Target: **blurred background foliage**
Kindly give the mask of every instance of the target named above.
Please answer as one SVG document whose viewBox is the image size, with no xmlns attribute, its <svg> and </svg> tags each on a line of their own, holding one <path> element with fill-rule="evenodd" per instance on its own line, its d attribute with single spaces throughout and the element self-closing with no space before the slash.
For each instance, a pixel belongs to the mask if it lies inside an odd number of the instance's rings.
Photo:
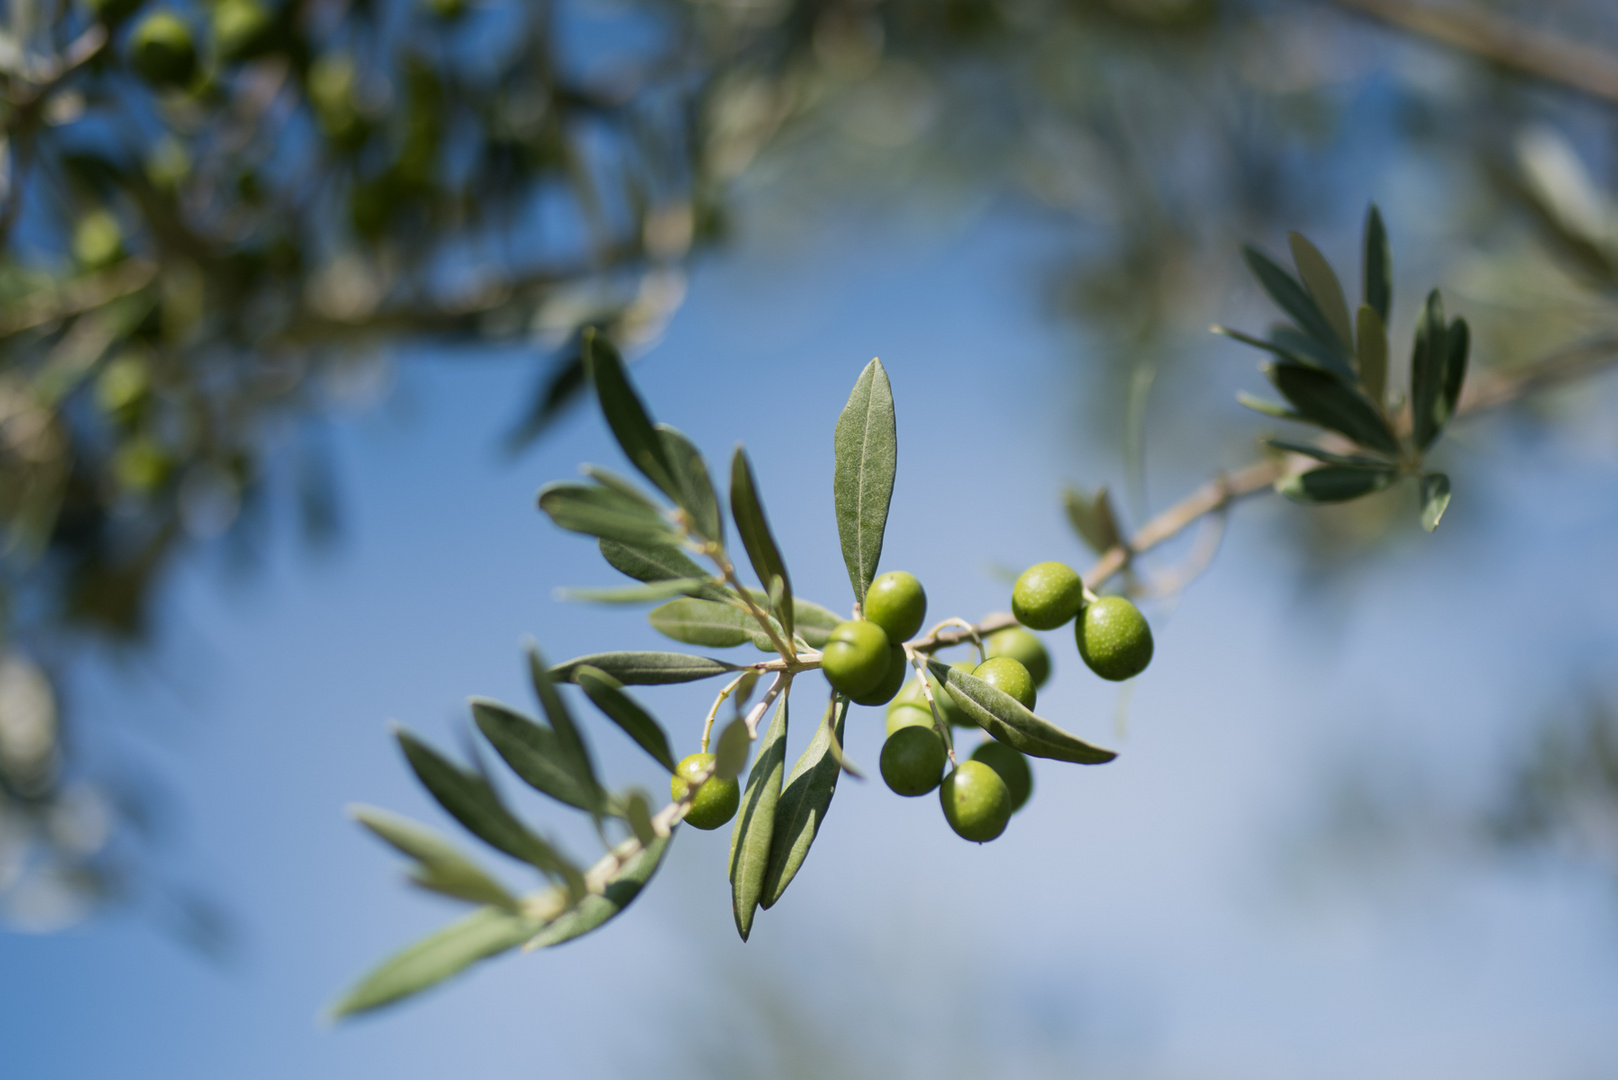
<svg viewBox="0 0 1618 1080">
<path fill-rule="evenodd" d="M 1108 391 L 1073 403 L 1073 419 L 1116 445 L 1134 521 L 1148 509 L 1146 447 L 1171 476 L 1256 453 L 1252 420 L 1209 419 L 1208 394 L 1229 401 L 1237 346 L 1205 335 L 1210 321 L 1251 326 L 1272 315 L 1239 269 L 1239 242 L 1281 248 L 1286 228 L 1306 231 L 1351 275 L 1359 220 L 1368 197 L 1383 204 L 1396 250 L 1394 341 L 1408 341 L 1418 296 L 1437 283 L 1474 326 L 1479 367 L 1524 365 L 1567 345 L 1618 348 L 1617 11 L 1603 0 L 1429 5 L 1382 0 L 625 0 L 613 4 L 484 0 L 10 0 L 0 37 L 0 757 L 0 911 L 16 925 L 50 928 L 140 891 L 149 796 L 111 761 L 91 769 L 73 735 L 69 671 L 78 656 L 124 656 L 153 635 L 154 598 L 179 559 L 221 544 L 248 564 L 286 517 L 315 545 L 339 528 L 342 499 L 325 454 L 324 418 L 387 392 L 390 365 L 427 347 L 533 365 L 533 399 L 482 436 L 516 450 L 544 434 L 581 388 L 574 341 L 588 322 L 643 352 L 679 306 L 692 263 L 744 226 L 792 246 L 832 214 L 897 213 L 931 222 L 1009 211 L 1050 239 L 1030 279 L 1085 356 L 1104 359 Z M 1612 860 L 1618 781 L 1610 706 L 1591 706 L 1583 722 L 1551 724 L 1476 832 L 1510 848 L 1579 845 Z M 1392 496 L 1295 516 L 1305 580 L 1359 561 L 1389 536 Z M 1611 425 L 1564 394 L 1558 409 L 1536 402 L 1529 422 Z"/>
</svg>

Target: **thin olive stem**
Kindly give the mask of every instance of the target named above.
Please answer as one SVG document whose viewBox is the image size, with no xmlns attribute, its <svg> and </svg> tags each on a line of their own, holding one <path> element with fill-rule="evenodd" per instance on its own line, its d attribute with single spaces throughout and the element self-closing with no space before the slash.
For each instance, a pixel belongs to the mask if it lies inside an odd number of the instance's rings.
<svg viewBox="0 0 1618 1080">
<path fill-rule="evenodd" d="M 935 730 L 945 746 L 948 758 L 952 766 L 957 765 L 952 736 L 949 730 L 949 725 L 943 716 L 933 693 L 922 656 L 912 645 L 906 644 L 904 648 L 907 659 L 917 673 L 923 693 L 933 717 Z"/>
<path fill-rule="evenodd" d="M 700 752 L 707 753 L 709 748 L 711 731 L 719 711 L 723 704 L 746 677 L 748 673 L 744 672 L 729 683 L 719 692 L 706 718 L 700 742 Z"/>
</svg>

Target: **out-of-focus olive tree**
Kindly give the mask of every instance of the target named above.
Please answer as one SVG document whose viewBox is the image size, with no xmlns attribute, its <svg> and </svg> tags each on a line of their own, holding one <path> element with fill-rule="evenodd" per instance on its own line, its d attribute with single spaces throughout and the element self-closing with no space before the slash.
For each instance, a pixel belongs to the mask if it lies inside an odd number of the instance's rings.
<svg viewBox="0 0 1618 1080">
<path fill-rule="evenodd" d="M 1238 297 L 1236 243 L 1319 225 L 1345 233 L 1371 195 L 1384 202 L 1406 265 L 1466 295 L 1483 365 L 1524 364 L 1556 348 L 1618 328 L 1618 211 L 1590 163 L 1609 160 L 1618 88 L 1595 41 L 1618 32 L 1612 10 L 1594 0 L 1446 14 L 1389 0 L 1277 5 L 1256 0 L 633 0 L 604 13 L 582 3 L 505 0 L 217 0 L 202 3 L 12 0 L 0 39 L 0 741 L 0 902 L 15 921 L 42 924 L 142 888 L 138 799 L 117 776 L 80 767 L 62 701 L 66 671 L 91 642 L 140 647 L 167 570 L 205 543 L 240 541 L 289 514 L 316 540 L 334 529 L 341 502 L 323 458 L 322 415 L 378 383 L 401 348 L 532 345 L 534 400 L 491 437 L 519 446 L 541 434 L 581 388 L 577 333 L 595 323 L 629 346 L 649 344 L 680 301 L 691 260 L 749 217 L 826 214 L 850 198 L 955 206 L 999 197 L 1064 240 L 1045 274 L 1051 303 L 1110 363 L 1108 407 L 1139 489 L 1150 390 L 1212 378 L 1186 360 L 1232 354 L 1204 331 Z M 1373 499 L 1306 525 L 1322 559 L 1380 536 L 1390 515 Z M 1189 407 L 1170 390 L 1150 399 L 1154 410 Z"/>
</svg>

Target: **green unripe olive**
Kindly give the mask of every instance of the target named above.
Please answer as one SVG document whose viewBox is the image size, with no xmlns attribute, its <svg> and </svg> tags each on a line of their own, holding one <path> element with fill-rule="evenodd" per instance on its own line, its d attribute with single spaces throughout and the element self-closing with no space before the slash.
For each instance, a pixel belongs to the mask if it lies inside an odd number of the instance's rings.
<svg viewBox="0 0 1618 1080">
<path fill-rule="evenodd" d="M 909 669 L 902 644 L 892 644 L 889 648 L 887 668 L 882 679 L 875 688 L 866 694 L 851 698 L 857 704 L 867 706 L 878 706 L 886 704 L 893 699 L 905 681 L 906 673 Z"/>
<path fill-rule="evenodd" d="M 901 796 L 915 797 L 927 794 L 938 785 L 947 759 L 942 741 L 931 727 L 907 726 L 892 733 L 885 741 L 880 757 L 880 771 L 889 788 Z"/>
<path fill-rule="evenodd" d="M 944 779 L 940 787 L 940 798 L 945 816 L 953 830 L 964 839 L 982 843 L 995 839 L 1003 833 L 1012 811 L 1011 797 L 1006 784 L 992 768 L 983 762 L 969 759 L 961 764 Z"/>
<path fill-rule="evenodd" d="M 114 265 L 124 257 L 123 231 L 116 217 L 107 210 L 99 208 L 88 212 L 76 223 L 71 247 L 75 258 L 87 271 L 98 271 Z"/>
<path fill-rule="evenodd" d="M 906 704 L 889 710 L 886 719 L 886 735 L 891 736 L 901 728 L 914 726 L 933 730 L 934 720 L 929 708 L 923 703 L 918 705 Z"/>
<path fill-rule="evenodd" d="M 1075 616 L 1083 605 L 1084 588 L 1081 576 L 1066 564 L 1052 561 L 1033 565 L 1020 575 L 1013 588 L 1012 611 L 1017 620 L 1032 630 L 1049 630 L 1059 628 Z"/>
<path fill-rule="evenodd" d="M 273 15 L 259 0 L 219 0 L 212 13 L 212 30 L 219 57 L 227 62 L 235 62 L 250 59 L 267 51 L 274 45 L 276 27 Z"/>
<path fill-rule="evenodd" d="M 110 361 L 98 377 L 95 386 L 95 399 L 103 412 L 121 422 L 132 422 L 139 414 L 150 395 L 151 387 L 149 371 L 145 360 L 137 353 L 127 352 Z"/>
<path fill-rule="evenodd" d="M 181 87 L 191 82 L 197 70 L 196 53 L 191 31 L 181 19 L 169 12 L 159 12 L 146 16 L 134 29 L 129 40 L 129 58 L 132 67 L 141 78 L 155 87 Z"/>
<path fill-rule="evenodd" d="M 890 715 L 897 710 L 907 706 L 915 706 L 925 711 L 929 708 L 919 677 L 908 681 L 888 704 L 887 710 Z"/>
<path fill-rule="evenodd" d="M 1042 687 L 1049 678 L 1051 670 L 1051 659 L 1041 640 L 1032 633 L 1020 627 L 1013 627 L 988 636 L 985 640 L 987 656 L 991 658 L 1005 656 L 1016 660 L 1026 668 L 1036 688 Z"/>
<path fill-rule="evenodd" d="M 111 459 L 112 470 L 120 489 L 138 494 L 147 494 L 159 488 L 168 480 L 175 462 L 156 442 L 145 436 L 139 436 L 118 447 Z"/>
<path fill-rule="evenodd" d="M 862 611 L 863 617 L 881 627 L 891 642 L 900 642 L 908 640 L 917 634 L 925 619 L 927 601 L 923 587 L 915 576 L 903 571 L 890 571 L 875 578 L 868 589 Z"/>
<path fill-rule="evenodd" d="M 831 633 L 823 651 L 822 668 L 828 680 L 835 689 L 853 698 L 871 693 L 882 683 L 890 667 L 890 644 L 884 630 L 865 619 L 841 622 Z"/>
<path fill-rule="evenodd" d="M 1076 637 L 1080 655 L 1093 672 L 1105 679 L 1119 681 L 1130 679 L 1144 671 L 1152 659 L 1154 646 L 1149 625 L 1136 606 L 1124 597 L 1110 596 L 1101 598 L 1086 606 L 1076 625 Z"/>
<path fill-rule="evenodd" d="M 737 778 L 724 779 L 712 775 L 698 789 L 684 820 L 696 829 L 707 831 L 718 829 L 726 824 L 734 817 L 740 802 L 740 784 Z M 711 753 L 695 753 L 678 762 L 676 773 L 670 780 L 671 797 L 676 801 L 684 800 L 689 790 L 689 782 L 714 762 L 716 756 Z"/>
<path fill-rule="evenodd" d="M 992 768 L 1006 785 L 1011 801 L 1011 813 L 1016 813 L 1025 805 L 1031 794 L 1033 783 L 1031 768 L 1025 755 L 1012 747 L 991 738 L 977 747 L 971 755 L 971 760 L 982 762 Z"/>
<path fill-rule="evenodd" d="M 1028 670 L 1018 661 L 1009 657 L 992 657 L 976 667 L 971 674 L 1015 699 L 1032 712 L 1036 699 L 1036 692 L 1034 682 Z"/>
</svg>

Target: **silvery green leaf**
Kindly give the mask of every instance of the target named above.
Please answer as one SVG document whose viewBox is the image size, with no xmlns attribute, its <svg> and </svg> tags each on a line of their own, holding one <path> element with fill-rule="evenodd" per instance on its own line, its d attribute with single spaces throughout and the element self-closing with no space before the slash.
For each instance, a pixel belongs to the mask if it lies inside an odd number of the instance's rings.
<svg viewBox="0 0 1618 1080">
<path fill-rule="evenodd" d="M 533 934 L 526 942 L 526 948 L 533 949 L 551 947 L 567 942 L 594 930 L 619 914 L 636 898 L 658 868 L 666 851 L 670 837 L 659 838 L 627 858 L 622 867 L 608 880 L 600 893 L 591 893 Z"/>
<path fill-rule="evenodd" d="M 595 803 L 588 778 L 578 769 L 575 757 L 563 746 L 555 731 L 498 702 L 474 697 L 471 704 L 475 725 L 517 776 L 537 790 L 570 806 L 589 812 Z"/>
<path fill-rule="evenodd" d="M 1244 392 L 1238 392 L 1236 398 L 1238 403 L 1254 411 L 1274 418 L 1297 422 L 1307 422 L 1303 416 L 1282 404 L 1266 401 L 1255 397 Z"/>
<path fill-rule="evenodd" d="M 1447 417 L 1442 402 L 1449 356 L 1448 331 L 1441 294 L 1435 288 L 1429 295 L 1416 331 L 1411 368 L 1411 386 L 1412 434 L 1417 450 L 1425 450 L 1435 440 Z"/>
<path fill-rule="evenodd" d="M 620 651 L 585 655 L 555 666 L 551 671 L 552 678 L 563 681 L 572 681 L 574 674 L 581 666 L 598 668 L 625 685 L 664 685 L 690 682 L 740 670 L 740 666 L 716 659 L 686 654 L 651 651 Z"/>
<path fill-rule="evenodd" d="M 558 481 L 541 489 L 538 506 L 561 528 L 627 544 L 674 544 L 677 540 L 669 524 L 658 512 L 615 490 L 597 485 Z"/>
<path fill-rule="evenodd" d="M 727 601 L 734 598 L 730 591 L 712 582 L 711 577 L 680 548 L 672 543 L 652 544 L 628 544 L 603 538 L 599 543 L 600 550 L 607 563 L 627 576 L 645 583 L 707 578 L 711 583 L 698 594 L 704 599 Z"/>
<path fill-rule="evenodd" d="M 896 472 L 897 452 L 896 423 L 891 387 L 880 361 L 872 360 L 862 372 L 836 424 L 834 439 L 835 452 L 834 493 L 840 543 L 857 603 L 863 604 L 866 590 L 876 574 Z"/>
<path fill-rule="evenodd" d="M 830 633 L 843 619 L 825 607 L 795 596 L 793 602 L 796 632 L 811 648 L 822 649 L 829 639 Z"/>
<path fill-rule="evenodd" d="M 742 941 L 747 941 L 762 892 L 776 820 L 776 811 L 782 788 L 788 721 L 787 698 L 784 694 L 776 708 L 775 717 L 760 741 L 760 746 L 742 796 L 740 807 L 733 826 L 729 860 L 729 879 L 732 885 L 733 915 Z"/>
<path fill-rule="evenodd" d="M 794 609 L 790 579 L 781 554 L 771 531 L 758 494 L 754 474 L 744 449 L 738 445 L 732 460 L 730 499 L 732 514 L 754 570 L 769 597 L 776 616 L 785 623 L 786 636 L 790 641 L 793 631 Z"/>
<path fill-rule="evenodd" d="M 607 468 L 592 464 L 585 464 L 582 469 L 585 474 L 602 486 L 610 489 L 638 503 L 655 512 L 661 513 L 662 509 L 656 501 L 634 482 Z"/>
<path fill-rule="evenodd" d="M 643 847 L 649 847 L 657 841 L 658 837 L 652 818 L 649 799 L 643 791 L 637 789 L 631 792 L 625 800 L 625 816 L 636 838 Z"/>
<path fill-rule="evenodd" d="M 697 449 L 683 433 L 665 424 L 658 424 L 655 429 L 663 444 L 664 450 L 677 490 L 673 500 L 689 514 L 696 534 L 700 537 L 720 545 L 724 543 L 723 520 L 716 494 L 704 459 Z"/>
<path fill-rule="evenodd" d="M 657 487 L 672 499 L 678 499 L 678 490 L 663 442 L 629 379 L 621 357 L 611 342 L 595 328 L 587 328 L 582 336 L 586 369 L 596 390 L 603 414 L 613 434 L 630 462 Z"/>
<path fill-rule="evenodd" d="M 573 671 L 573 681 L 582 688 L 596 706 L 657 761 L 672 773 L 677 768 L 665 733 L 658 722 L 621 689 L 621 683 L 596 667 L 582 666 Z"/>
<path fill-rule="evenodd" d="M 442 834 L 402 816 L 372 807 L 357 805 L 349 807 L 349 814 L 383 841 L 417 862 L 413 872 L 413 879 L 424 888 L 460 899 L 516 910 L 518 901 L 502 884 L 464 855 Z"/>
<path fill-rule="evenodd" d="M 654 629 L 673 640 L 700 646 L 721 648 L 737 646 L 750 641 L 766 650 L 773 649 L 769 638 L 749 612 L 732 604 L 687 598 L 668 602 L 651 611 L 647 618 Z"/>
<path fill-rule="evenodd" d="M 746 723 L 740 718 L 729 723 L 722 731 L 715 746 L 715 776 L 722 780 L 735 778 L 746 763 L 751 742 Z"/>
<path fill-rule="evenodd" d="M 848 698 L 838 698 L 834 724 L 829 714 L 788 775 L 777 808 L 769 861 L 760 896 L 760 905 L 768 910 L 778 901 L 801 867 L 824 819 L 842 771 L 838 761 L 829 751 L 833 741 L 841 742 L 849 706 Z"/>
<path fill-rule="evenodd" d="M 566 601 L 621 605 L 659 602 L 675 597 L 700 595 L 711 588 L 708 578 L 692 578 L 674 579 L 637 585 L 600 588 L 571 588 L 558 590 L 558 598 Z"/>
<path fill-rule="evenodd" d="M 1368 210 L 1364 230 L 1363 283 L 1363 302 L 1376 312 L 1384 327 L 1390 322 L 1392 269 L 1386 231 L 1378 208 L 1373 203 Z"/>
<path fill-rule="evenodd" d="M 1368 305 L 1361 305 L 1357 314 L 1358 337 L 1357 342 L 1357 352 L 1361 381 L 1367 397 L 1377 409 L 1385 408 L 1388 347 L 1387 331 L 1380 317 L 1374 308 Z"/>
<path fill-rule="evenodd" d="M 1422 475 L 1420 484 L 1421 504 L 1421 522 L 1424 529 L 1430 532 L 1434 531 L 1440 522 L 1449 504 L 1451 495 L 1449 478 L 1443 473 L 1431 473 Z"/>
<path fill-rule="evenodd" d="M 958 669 L 930 659 L 928 669 L 966 714 L 993 737 L 1028 755 L 1086 764 L 1102 764 L 1117 758 L 1115 752 L 1091 745 L 1037 716 L 1014 698 L 988 683 Z"/>
<path fill-rule="evenodd" d="M 571 769 L 585 787 L 592 814 L 598 817 L 606 810 L 606 793 L 597 780 L 589 750 L 565 703 L 556 688 L 537 646 L 531 645 L 526 650 L 531 683 L 560 748 L 567 758 Z"/>
</svg>

